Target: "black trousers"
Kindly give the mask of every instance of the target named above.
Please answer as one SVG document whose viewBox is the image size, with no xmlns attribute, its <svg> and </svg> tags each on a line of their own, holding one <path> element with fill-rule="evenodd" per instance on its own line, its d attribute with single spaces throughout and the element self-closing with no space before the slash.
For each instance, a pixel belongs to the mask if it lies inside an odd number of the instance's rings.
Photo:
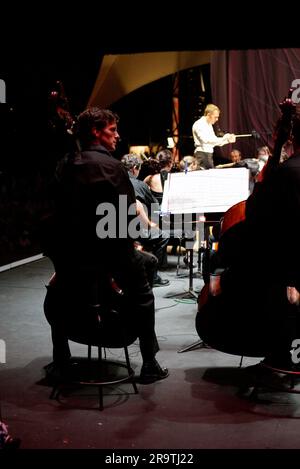
<svg viewBox="0 0 300 469">
<path fill-rule="evenodd" d="M 60 263 L 54 262 L 57 275 L 58 293 L 57 297 L 50 297 L 48 291 L 45 299 L 44 308 L 46 317 L 51 326 L 53 349 L 53 361 L 59 364 L 65 363 L 71 357 L 68 341 L 68 321 L 72 320 L 73 309 L 78 304 L 96 304 L 100 301 L 104 301 L 108 286 L 107 279 L 107 267 L 110 274 L 124 292 L 126 299 L 127 309 L 121 313 L 133 317 L 139 339 L 141 355 L 144 361 L 152 360 L 159 349 L 155 329 L 155 314 L 154 297 L 148 276 L 153 276 L 157 261 L 154 256 L 133 249 L 130 253 L 119 252 L 115 251 L 109 261 L 104 259 L 102 270 L 94 267 L 83 269 L 71 267 L 63 268 Z M 82 313 L 84 322 L 85 309 L 83 308 Z"/>
<path fill-rule="evenodd" d="M 200 151 L 196 151 L 194 154 L 197 164 L 197 170 L 202 169 L 210 169 L 214 168 L 213 155 L 213 153 L 209 153 Z"/>
<path fill-rule="evenodd" d="M 138 240 L 146 251 L 150 251 L 157 259 L 158 263 L 157 264 L 158 271 L 163 265 L 165 257 L 166 251 L 167 246 L 169 242 L 169 238 L 166 233 L 161 230 L 157 228 L 158 229 L 152 229 L 147 236 L 139 238 Z"/>
<path fill-rule="evenodd" d="M 149 283 L 145 266 L 150 262 L 149 255 L 134 249 L 132 257 L 122 258 L 119 263 L 117 270 L 114 274 L 117 282 L 122 288 L 130 300 L 130 306 L 133 311 L 129 313 L 134 315 L 138 333 L 141 353 L 143 361 L 152 360 L 159 349 L 155 331 L 155 307 L 153 291 Z"/>
</svg>

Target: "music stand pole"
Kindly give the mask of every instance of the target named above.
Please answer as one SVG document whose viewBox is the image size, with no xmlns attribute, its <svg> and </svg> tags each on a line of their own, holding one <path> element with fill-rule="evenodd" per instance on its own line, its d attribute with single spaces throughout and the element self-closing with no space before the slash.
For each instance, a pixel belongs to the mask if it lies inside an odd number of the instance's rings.
<svg viewBox="0 0 300 469">
<path fill-rule="evenodd" d="M 197 348 L 205 348 L 206 346 L 204 342 L 202 340 L 198 340 L 198 341 L 191 344 L 177 351 L 177 353 L 181 353 L 185 352 L 190 351 Z M 194 249 L 190 250 L 190 267 L 191 265 L 190 269 L 189 288 L 189 292 L 190 292 L 198 298 L 193 289 L 193 250 Z M 199 266 L 199 250 L 198 252 L 198 268 Z M 201 249 L 200 246 L 199 249 Z"/>
<path fill-rule="evenodd" d="M 198 298 L 198 296 L 195 292 L 193 288 L 193 248 L 189 249 L 186 250 L 189 252 L 189 291 L 188 291 L 194 298 Z"/>
<path fill-rule="evenodd" d="M 202 340 L 198 340 L 198 341 L 193 343 L 188 346 L 177 351 L 177 353 L 182 353 L 188 351 L 190 351 L 196 348 L 205 348 L 206 346 L 206 345 Z"/>
<path fill-rule="evenodd" d="M 187 253 L 189 253 L 189 287 L 188 291 L 181 293 L 166 295 L 165 298 L 169 298 L 188 299 L 197 299 L 198 297 L 197 293 L 194 291 L 193 286 L 193 247 L 189 248 L 186 248 Z"/>
</svg>

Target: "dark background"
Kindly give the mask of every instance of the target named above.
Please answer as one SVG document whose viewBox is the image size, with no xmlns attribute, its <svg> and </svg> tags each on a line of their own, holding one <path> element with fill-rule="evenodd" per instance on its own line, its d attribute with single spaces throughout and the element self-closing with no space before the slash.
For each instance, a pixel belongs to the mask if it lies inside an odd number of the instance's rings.
<svg viewBox="0 0 300 469">
<path fill-rule="evenodd" d="M 0 104 L 0 266 L 37 254 L 41 251 L 37 228 L 40 217 L 48 208 L 48 187 L 51 182 L 57 162 L 69 149 L 70 139 L 67 135 L 65 125 L 56 115 L 55 102 L 49 100 L 50 91 L 57 89 L 57 81 L 62 82 L 67 102 L 67 107 L 71 115 L 75 117 L 85 108 L 97 77 L 104 52 L 90 49 L 84 53 L 77 53 L 76 56 L 63 54 L 63 49 L 59 53 L 40 57 L 32 53 L 19 58 L 18 64 L 1 62 L 0 77 L 6 84 L 6 104 Z M 121 140 L 114 157 L 119 158 L 128 151 L 130 145 L 146 145 L 167 147 L 167 137 L 171 135 L 172 121 L 172 98 L 174 77 L 170 75 L 142 87 L 114 103 L 110 108 L 120 116 L 119 129 Z M 191 136 L 191 127 L 196 117 L 200 117 L 204 97 L 198 96 L 200 67 L 179 73 L 179 85 L 180 133 L 179 148 L 182 156 L 193 153 L 193 146 Z M 209 65 L 201 67 L 206 83 L 209 97 Z"/>
<path fill-rule="evenodd" d="M 72 57 L 58 55 L 41 57 L 29 52 L 25 54 L 19 54 L 18 61 L 0 59 L 0 78 L 6 82 L 6 104 L 0 104 L 0 266 L 37 254 L 41 252 L 37 230 L 39 218 L 48 207 L 48 194 L 47 189 L 52 177 L 57 161 L 67 149 L 64 139 L 55 129 L 49 129 L 49 121 L 53 116 L 49 116 L 49 106 L 48 97 L 57 80 L 61 80 L 65 87 L 66 94 L 69 98 L 70 110 L 76 114 L 84 109 L 99 69 L 99 56 L 86 54 L 74 61 Z"/>
<path fill-rule="evenodd" d="M 213 4 L 211 12 L 187 4 L 179 10 L 173 7 L 163 11 L 162 4 L 154 5 L 145 12 L 145 6 L 140 4 L 101 5 L 99 12 L 91 8 L 86 12 L 59 6 L 53 4 L 42 12 L 28 4 L 12 7 L 13 13 L 9 16 L 4 10 L 0 38 L 0 78 L 5 80 L 7 89 L 7 104 L 0 104 L 0 266 L 41 252 L 35 230 L 38 218 L 47 205 L 46 187 L 53 173 L 57 161 L 65 150 L 65 144 L 49 127 L 48 96 L 56 81 L 61 80 L 64 86 L 71 113 L 76 115 L 84 109 L 93 87 L 104 54 L 181 50 L 234 49 L 281 47 L 297 47 L 299 43 L 297 31 L 288 21 L 282 22 L 282 14 L 275 18 L 265 20 L 253 10 L 247 11 L 247 22 L 244 17 L 233 22 L 226 12 L 220 10 Z M 172 77 L 167 77 L 148 85 L 124 98 L 112 106 L 120 115 L 120 130 L 122 141 L 116 156 L 126 153 L 129 144 L 164 142 L 169 133 L 171 122 Z M 194 85 L 197 80 L 197 69 L 180 72 L 180 151 L 182 155 L 192 153 L 191 124 L 200 114 L 203 98 L 194 93 Z M 205 99 L 210 100 L 209 79 L 209 65 L 202 69 L 208 91 Z M 258 35 L 255 27 L 263 24 Z"/>
</svg>

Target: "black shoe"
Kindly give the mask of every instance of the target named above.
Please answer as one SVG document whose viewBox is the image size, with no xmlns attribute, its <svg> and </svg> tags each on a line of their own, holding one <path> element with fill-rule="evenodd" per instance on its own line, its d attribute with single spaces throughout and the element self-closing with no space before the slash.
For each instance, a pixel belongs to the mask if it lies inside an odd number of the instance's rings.
<svg viewBox="0 0 300 469">
<path fill-rule="evenodd" d="M 153 283 L 153 287 L 166 286 L 170 284 L 170 281 L 166 279 L 163 279 L 158 275 L 154 278 Z"/>
<path fill-rule="evenodd" d="M 44 367 L 45 373 L 45 379 L 46 383 L 50 385 L 54 385 L 59 383 L 63 383 L 69 381 L 72 367 L 72 363 L 70 359 L 69 361 L 61 363 L 52 362 Z"/>
<path fill-rule="evenodd" d="M 154 359 L 153 361 L 145 362 L 144 363 L 141 369 L 141 371 L 139 381 L 140 384 L 149 384 L 154 382 L 158 380 L 165 379 L 169 374 L 168 369 L 164 367 L 161 367 L 158 362 Z"/>
</svg>

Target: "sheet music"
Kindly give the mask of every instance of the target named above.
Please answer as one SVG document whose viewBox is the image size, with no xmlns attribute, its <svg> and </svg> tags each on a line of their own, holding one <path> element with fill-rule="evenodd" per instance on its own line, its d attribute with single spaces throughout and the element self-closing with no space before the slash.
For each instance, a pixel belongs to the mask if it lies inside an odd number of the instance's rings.
<svg viewBox="0 0 300 469">
<path fill-rule="evenodd" d="M 168 178 L 165 184 L 161 209 L 162 213 L 193 213 L 216 212 L 224 212 L 237 203 L 248 198 L 249 194 L 249 170 L 245 168 L 229 168 L 225 169 L 215 169 L 176 173 L 169 173 Z"/>
</svg>

